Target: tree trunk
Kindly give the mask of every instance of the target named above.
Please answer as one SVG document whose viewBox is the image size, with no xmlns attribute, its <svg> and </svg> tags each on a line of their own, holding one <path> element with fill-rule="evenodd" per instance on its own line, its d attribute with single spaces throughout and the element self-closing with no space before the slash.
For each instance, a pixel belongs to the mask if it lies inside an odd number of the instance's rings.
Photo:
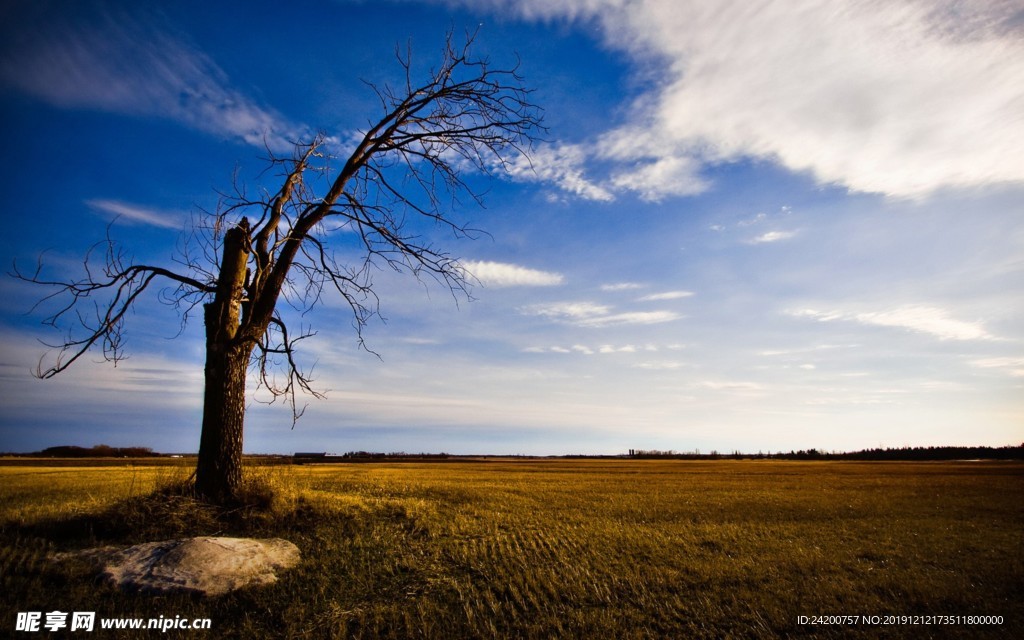
<svg viewBox="0 0 1024 640">
<path fill-rule="evenodd" d="M 206 343 L 205 390 L 202 428 L 196 472 L 196 491 L 199 496 L 214 503 L 224 504 L 236 496 L 242 477 L 242 462 L 246 375 L 253 344 L 245 342 L 239 334 L 241 308 L 248 256 L 248 225 L 245 219 L 225 234 L 222 263 L 214 301 L 205 305 Z"/>
<path fill-rule="evenodd" d="M 225 353 L 218 353 L 208 344 L 205 374 L 205 386 L 203 419 L 196 473 L 196 491 L 201 497 L 218 504 L 229 502 L 236 494 L 241 482 L 244 416 L 245 410 L 245 387 L 249 356 L 247 350 L 232 349 Z"/>
</svg>

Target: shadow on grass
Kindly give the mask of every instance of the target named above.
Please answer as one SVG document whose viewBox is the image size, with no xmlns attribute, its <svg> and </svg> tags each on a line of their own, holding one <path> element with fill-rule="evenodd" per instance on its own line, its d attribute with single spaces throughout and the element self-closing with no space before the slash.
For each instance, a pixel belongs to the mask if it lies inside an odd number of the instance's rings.
<svg viewBox="0 0 1024 640">
<path fill-rule="evenodd" d="M 42 540 L 62 550 L 107 545 L 127 545 L 173 538 L 203 536 L 264 537 L 307 535 L 328 524 L 343 525 L 344 516 L 329 507 L 312 504 L 302 498 L 286 505 L 278 499 L 272 486 L 264 483 L 251 483 L 245 486 L 233 503 L 226 505 L 213 505 L 196 498 L 191 486 L 186 483 L 176 483 L 158 489 L 147 495 L 136 496 L 118 501 L 100 511 L 46 518 L 32 523 L 0 523 L 0 539 L 7 543 L 20 539 Z"/>
<path fill-rule="evenodd" d="M 300 497 L 286 500 L 274 495 L 271 486 L 244 491 L 235 505 L 217 507 L 196 499 L 186 485 L 166 486 L 149 494 L 120 500 L 98 511 L 48 518 L 28 523 L 0 522 L 0 617 L 0 637 L 21 611 L 94 611 L 109 617 L 149 618 L 172 614 L 187 618 L 212 618 L 220 629 L 209 637 L 267 637 L 271 630 L 296 623 L 285 619 L 289 611 L 304 611 L 301 605 L 306 595 L 345 592 L 351 571 L 324 572 L 319 561 L 326 556 L 335 558 L 350 538 L 365 537 L 379 525 L 379 511 L 349 511 Z M 298 544 L 304 559 L 299 566 L 283 574 L 275 586 L 247 589 L 218 597 L 204 597 L 193 594 L 154 595 L 123 592 L 108 584 L 93 562 L 81 557 L 65 556 L 55 562 L 58 553 L 93 547 L 128 545 L 175 538 L 211 535 L 260 538 L 281 537 Z M 243 623 L 254 628 L 251 634 L 233 627 Z M 316 617 L 296 620 L 307 626 L 316 624 Z M 370 563 L 353 558 L 350 567 L 365 566 Z M 117 633 L 113 637 L 130 637 L 129 632 Z M 372 581 L 378 586 L 387 582 L 383 579 Z"/>
<path fill-rule="evenodd" d="M 298 495 L 286 486 L 276 495 L 273 487 L 251 487 L 234 506 L 216 507 L 195 499 L 185 484 L 165 486 L 149 494 L 116 501 L 96 512 L 57 516 L 26 523 L 9 521 L 0 524 L 0 609 L 0 619 L 13 621 L 19 611 L 96 611 L 102 616 L 149 619 L 162 615 L 214 619 L 215 630 L 208 637 L 350 637 L 365 625 L 376 625 L 377 615 L 387 613 L 385 626 L 399 624 L 404 604 L 435 588 L 437 566 L 429 550 L 431 532 L 422 515 L 396 500 L 372 498 L 332 501 L 319 496 Z M 106 582 L 91 561 L 70 555 L 54 562 L 57 553 L 94 547 L 128 545 L 175 538 L 210 535 L 288 539 L 301 549 L 302 563 L 280 576 L 276 585 L 242 590 L 214 598 L 188 594 L 151 595 L 120 591 Z M 382 630 L 364 630 L 366 636 L 389 635 Z M 134 637 L 126 631 L 113 637 Z"/>
</svg>

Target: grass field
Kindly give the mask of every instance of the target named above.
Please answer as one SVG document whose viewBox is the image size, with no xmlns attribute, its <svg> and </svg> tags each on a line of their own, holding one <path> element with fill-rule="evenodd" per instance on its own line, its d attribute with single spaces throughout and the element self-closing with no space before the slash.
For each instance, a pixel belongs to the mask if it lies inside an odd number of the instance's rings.
<svg viewBox="0 0 1024 640">
<path fill-rule="evenodd" d="M 184 479 L 188 469 L 171 467 L 0 467 L 0 589 L 4 592 L 0 634 L 13 631 L 17 611 L 96 611 L 98 616 L 211 618 L 213 630 L 181 632 L 180 637 L 431 638 L 1018 637 L 1024 629 L 1024 465 L 1016 463 L 910 463 L 611 461 L 588 460 L 275 466 L 253 469 L 261 482 L 276 488 L 265 509 L 218 515 L 178 497 L 144 498 L 153 489 Z M 120 593 L 96 581 L 83 565 L 47 563 L 50 552 L 100 544 L 139 542 L 184 534 L 284 536 L 300 546 L 304 562 L 274 585 L 210 599 Z M 1002 616 L 1002 625 L 801 625 L 799 616 Z M 160 632 L 124 631 L 122 636 L 136 638 Z"/>
</svg>

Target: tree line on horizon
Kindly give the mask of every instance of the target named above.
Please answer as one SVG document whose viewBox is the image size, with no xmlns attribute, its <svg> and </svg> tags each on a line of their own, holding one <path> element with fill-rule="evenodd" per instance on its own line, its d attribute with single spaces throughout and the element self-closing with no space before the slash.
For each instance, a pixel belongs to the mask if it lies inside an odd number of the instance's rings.
<svg viewBox="0 0 1024 640">
<path fill-rule="evenodd" d="M 165 455 L 154 452 L 152 448 L 139 446 L 125 447 L 114 447 L 102 444 L 91 447 L 85 447 L 69 445 L 49 447 L 40 451 L 28 454 L 20 454 L 36 457 L 77 458 L 134 458 L 159 457 Z"/>
<path fill-rule="evenodd" d="M 573 459 L 600 458 L 707 460 L 740 459 L 793 460 L 909 461 L 994 460 L 1024 460 L 1024 443 L 1018 446 L 991 447 L 987 446 L 947 446 L 876 448 L 850 452 L 829 452 L 813 449 L 750 454 L 741 452 L 723 453 L 713 450 L 707 453 L 658 450 L 630 449 L 627 454 L 616 456 L 575 454 L 537 457 Z M 164 457 L 175 454 L 157 453 L 147 446 L 113 447 L 106 445 L 87 447 L 66 445 L 50 447 L 33 453 L 6 453 L 1 455 L 24 457 L 63 458 L 131 458 Z M 354 451 L 338 456 L 321 453 L 297 453 L 292 458 L 313 461 L 363 461 L 408 459 L 427 460 L 445 460 L 479 456 L 462 456 L 445 453 L 426 453 L 412 454 L 404 452 L 387 453 L 362 451 Z M 488 455 L 483 457 L 506 458 L 530 458 L 535 456 L 509 455 Z"/>
<path fill-rule="evenodd" d="M 851 452 L 827 452 L 813 448 L 805 450 L 791 450 L 787 452 L 775 452 L 750 454 L 737 451 L 730 453 L 723 453 L 713 450 L 706 454 L 699 451 L 685 452 L 631 449 L 626 457 L 637 459 L 673 459 L 696 460 L 739 459 L 818 460 L 905 461 L 929 461 L 981 459 L 988 460 L 1017 460 L 1024 459 L 1024 443 L 1018 446 L 991 447 L 987 446 L 946 446 L 879 448 L 868 449 Z"/>
</svg>

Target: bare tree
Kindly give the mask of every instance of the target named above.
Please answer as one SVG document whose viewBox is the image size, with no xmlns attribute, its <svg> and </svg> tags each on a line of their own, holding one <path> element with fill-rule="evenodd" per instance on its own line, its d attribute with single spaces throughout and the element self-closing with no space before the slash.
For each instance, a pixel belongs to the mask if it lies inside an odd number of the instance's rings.
<svg viewBox="0 0 1024 640">
<path fill-rule="evenodd" d="M 495 69 L 470 54 L 473 35 L 461 47 L 448 35 L 439 65 L 421 83 L 415 82 L 409 50 L 395 52 L 405 76 L 402 86 L 369 85 L 379 100 L 381 116 L 356 137 L 343 164 L 331 155 L 342 144 L 322 133 L 296 146 L 292 156 L 269 158 L 280 179 L 278 190 L 251 197 L 240 187 L 188 237 L 174 268 L 134 263 L 109 236 L 85 258 L 85 275 L 74 281 L 46 280 L 38 269 L 30 275 L 14 270 L 20 279 L 56 287 L 48 298 L 61 301 L 48 323 L 56 326 L 68 320 L 75 328 L 57 348 L 56 360 L 36 371 L 39 378 L 53 378 L 93 348 L 115 363 L 123 356 L 124 321 L 142 293 L 164 284 L 160 297 L 178 307 L 187 321 L 188 312 L 202 305 L 206 331 L 205 393 L 201 437 L 195 480 L 196 493 L 213 502 L 230 501 L 240 485 L 247 370 L 255 369 L 260 386 L 290 402 L 295 420 L 301 415 L 295 394 L 320 395 L 296 360 L 296 344 L 312 333 L 289 325 L 279 308 L 282 299 L 307 312 L 329 295 L 340 295 L 350 308 L 357 333 L 379 310 L 371 274 L 378 267 L 434 277 L 454 293 L 465 293 L 470 277 L 453 257 L 418 236 L 409 220 L 424 218 L 463 236 L 472 234 L 449 213 L 462 197 L 479 204 L 479 194 L 463 178 L 464 172 L 495 173 L 516 156 L 527 154 L 541 118 L 516 68 Z M 357 259 L 348 245 L 343 261 L 330 245 L 340 237 L 358 240 Z"/>
</svg>

